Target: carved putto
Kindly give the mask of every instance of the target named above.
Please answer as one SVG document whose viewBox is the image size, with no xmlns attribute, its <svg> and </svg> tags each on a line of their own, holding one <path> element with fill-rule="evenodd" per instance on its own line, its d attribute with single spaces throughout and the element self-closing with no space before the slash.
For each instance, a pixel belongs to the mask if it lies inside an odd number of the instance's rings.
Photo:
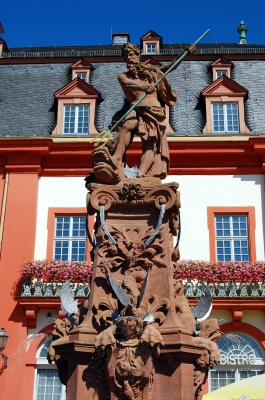
<svg viewBox="0 0 265 400">
<path fill-rule="evenodd" d="M 164 344 L 161 334 L 152 326 L 143 320 L 132 315 L 128 316 L 119 316 L 115 321 L 114 325 L 108 328 L 99 334 L 96 339 L 95 346 L 103 356 L 106 350 L 106 363 L 108 371 L 109 384 L 111 393 L 118 399 L 128 399 L 132 400 L 136 399 L 141 392 L 146 394 L 144 398 L 148 398 L 151 387 L 154 371 L 154 362 L 153 357 L 158 357 L 160 353 L 160 346 Z"/>
</svg>

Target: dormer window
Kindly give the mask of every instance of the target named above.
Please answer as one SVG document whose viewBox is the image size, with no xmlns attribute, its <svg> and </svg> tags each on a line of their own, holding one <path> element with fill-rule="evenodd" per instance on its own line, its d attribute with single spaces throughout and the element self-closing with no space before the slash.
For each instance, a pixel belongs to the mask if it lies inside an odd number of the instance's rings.
<svg viewBox="0 0 265 400">
<path fill-rule="evenodd" d="M 94 125 L 96 102 L 101 100 L 100 93 L 91 86 L 79 78 L 76 78 L 64 87 L 57 91 L 54 95 L 58 102 L 57 124 L 52 133 L 59 135 L 81 135 L 96 134 L 98 133 Z"/>
<path fill-rule="evenodd" d="M 245 122 L 244 109 L 244 101 L 248 95 L 248 91 L 244 88 L 223 74 L 220 78 L 215 81 L 201 92 L 201 96 L 205 99 L 206 111 L 206 123 L 203 132 L 207 134 L 236 133 L 246 133 L 250 131 Z"/>
<path fill-rule="evenodd" d="M 147 44 L 146 45 L 146 53 L 148 54 L 152 54 L 156 53 L 157 49 L 157 47 L 156 43 L 149 43 Z"/>
<path fill-rule="evenodd" d="M 72 76 L 72 80 L 73 80 L 77 77 L 87 83 L 89 83 L 90 72 L 92 68 L 92 67 L 88 62 L 83 59 L 81 59 L 75 63 L 72 66 L 71 64 Z"/>
<path fill-rule="evenodd" d="M 159 53 L 160 50 L 162 45 L 162 37 L 153 31 L 151 30 L 143 36 L 141 38 L 141 45 L 142 53 L 145 54 L 155 54 Z"/>
<path fill-rule="evenodd" d="M 212 63 L 211 64 L 213 75 L 213 81 L 217 80 L 218 79 L 223 76 L 228 76 L 226 77 L 231 78 L 231 69 L 233 65 L 232 63 L 223 57 L 220 57 L 220 58 L 216 60 Z"/>
</svg>

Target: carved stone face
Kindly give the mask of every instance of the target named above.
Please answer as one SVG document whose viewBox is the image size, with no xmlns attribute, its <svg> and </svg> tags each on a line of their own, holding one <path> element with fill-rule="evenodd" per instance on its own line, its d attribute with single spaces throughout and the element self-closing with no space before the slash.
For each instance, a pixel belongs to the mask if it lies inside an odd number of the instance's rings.
<svg viewBox="0 0 265 400">
<path fill-rule="evenodd" d="M 130 50 L 127 54 L 126 52 L 125 58 L 129 72 L 136 77 L 138 77 L 138 73 L 140 58 L 133 50 Z"/>
<path fill-rule="evenodd" d="M 133 50 L 131 50 L 125 54 L 125 59 L 127 64 L 131 64 L 131 63 L 135 64 L 139 64 L 140 58 Z"/>
</svg>

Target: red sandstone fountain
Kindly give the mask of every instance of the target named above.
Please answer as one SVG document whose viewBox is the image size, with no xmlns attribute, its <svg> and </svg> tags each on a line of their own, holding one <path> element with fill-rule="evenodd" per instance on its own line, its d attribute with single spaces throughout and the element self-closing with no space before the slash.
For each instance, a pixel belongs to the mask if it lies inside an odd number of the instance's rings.
<svg viewBox="0 0 265 400">
<path fill-rule="evenodd" d="M 202 396 L 201 387 L 206 382 L 208 369 L 219 362 L 219 352 L 216 344 L 220 337 L 218 321 L 214 319 L 206 319 L 210 306 L 207 288 L 197 307 L 192 309 L 185 296 L 182 281 L 174 281 L 173 276 L 179 257 L 179 249 L 173 245 L 174 239 L 179 233 L 180 194 L 177 183 L 162 184 L 161 179 L 165 177 L 169 164 L 168 147 L 165 132 L 165 121 L 164 104 L 173 105 L 177 95 L 171 89 L 167 78 L 163 77 L 157 87 L 153 84 L 166 69 L 140 63 L 137 47 L 127 44 L 123 49 L 129 72 L 119 75 L 119 80 L 127 98 L 133 106 L 145 93 L 145 100 L 139 106 L 128 112 L 123 124 L 112 121 L 118 134 L 115 140 L 95 149 L 92 155 L 94 173 L 87 180 L 87 209 L 89 215 L 96 215 L 95 232 L 92 255 L 93 259 L 93 274 L 89 299 L 77 309 L 66 296 L 65 312 L 68 318 L 56 321 L 54 340 L 49 350 L 48 360 L 56 362 L 62 382 L 67 385 L 67 400 L 175 400 L 199 400 Z M 124 156 L 134 133 L 140 134 L 143 144 L 143 154 L 139 170 L 124 169 Z"/>
</svg>

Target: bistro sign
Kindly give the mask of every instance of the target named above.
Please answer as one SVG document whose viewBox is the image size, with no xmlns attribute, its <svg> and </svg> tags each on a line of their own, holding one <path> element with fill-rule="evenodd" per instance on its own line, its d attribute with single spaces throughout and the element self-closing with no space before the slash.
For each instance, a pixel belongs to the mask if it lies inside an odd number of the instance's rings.
<svg viewBox="0 0 265 400">
<path fill-rule="evenodd" d="M 221 352 L 220 355 L 220 364 L 223 365 L 254 365 L 256 362 L 256 358 L 254 353 L 246 354 L 240 352 L 240 353 L 233 352 L 225 353 Z"/>
</svg>

